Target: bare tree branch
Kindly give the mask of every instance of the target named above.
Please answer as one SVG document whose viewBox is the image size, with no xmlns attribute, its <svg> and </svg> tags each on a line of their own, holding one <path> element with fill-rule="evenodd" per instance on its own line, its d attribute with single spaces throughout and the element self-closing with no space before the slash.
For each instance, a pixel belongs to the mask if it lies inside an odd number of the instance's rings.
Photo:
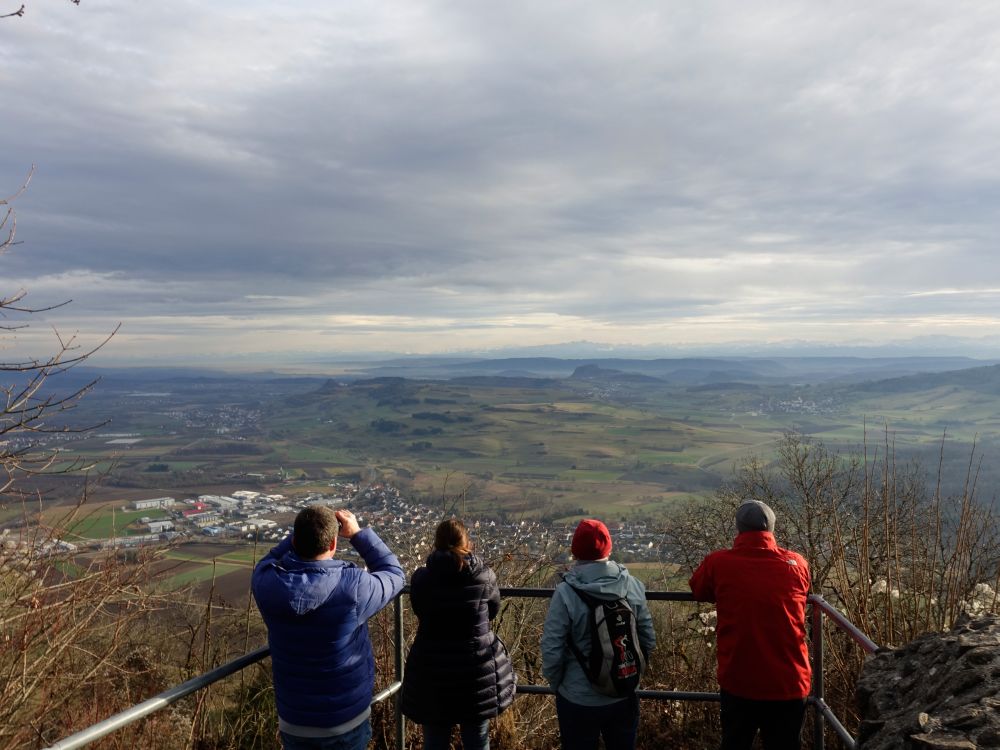
<svg viewBox="0 0 1000 750">
<path fill-rule="evenodd" d="M 19 17 L 24 16 L 25 12 L 25 6 L 23 3 L 18 10 L 5 14 L 0 14 L 0 19 L 8 18 L 13 17 Z M 80 5 L 80 0 L 69 0 L 72 4 L 76 5 Z"/>
</svg>

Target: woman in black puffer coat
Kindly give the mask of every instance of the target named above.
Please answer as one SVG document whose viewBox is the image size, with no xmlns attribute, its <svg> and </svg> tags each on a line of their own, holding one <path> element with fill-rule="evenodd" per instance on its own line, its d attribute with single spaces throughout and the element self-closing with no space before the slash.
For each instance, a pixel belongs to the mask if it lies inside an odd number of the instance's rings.
<svg viewBox="0 0 1000 750">
<path fill-rule="evenodd" d="M 515 677 L 506 648 L 489 626 L 499 610 L 500 596 L 495 574 L 474 554 L 465 526 L 458 519 L 448 519 L 437 526 L 434 548 L 425 565 L 412 575 L 410 596 L 412 606 L 419 622 L 416 636 L 407 659 L 402 688 L 402 713 L 423 726 L 425 750 L 448 750 L 453 725 L 460 724 L 464 750 L 489 750 L 489 719 L 496 716 L 512 703 L 515 690 Z"/>
</svg>

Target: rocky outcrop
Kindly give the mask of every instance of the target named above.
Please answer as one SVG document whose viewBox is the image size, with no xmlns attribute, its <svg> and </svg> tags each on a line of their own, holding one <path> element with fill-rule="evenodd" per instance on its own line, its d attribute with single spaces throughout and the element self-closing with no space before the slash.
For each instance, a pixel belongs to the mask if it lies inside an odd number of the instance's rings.
<svg viewBox="0 0 1000 750">
<path fill-rule="evenodd" d="M 862 718 L 858 746 L 859 750 L 976 750 L 980 748 L 1000 748 L 1000 616 L 989 614 L 974 618 L 962 616 L 950 632 L 928 634 L 901 648 L 881 651 L 868 658 L 857 686 L 856 694 Z"/>
</svg>

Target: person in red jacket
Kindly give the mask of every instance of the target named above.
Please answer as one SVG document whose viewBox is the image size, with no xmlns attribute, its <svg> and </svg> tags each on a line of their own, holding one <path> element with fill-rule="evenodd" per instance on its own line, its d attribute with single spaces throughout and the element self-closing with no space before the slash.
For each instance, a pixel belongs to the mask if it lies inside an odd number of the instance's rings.
<svg viewBox="0 0 1000 750">
<path fill-rule="evenodd" d="M 799 750 L 805 700 L 810 691 L 811 673 L 805 623 L 806 603 L 811 581 L 808 564 L 800 554 L 778 547 L 773 534 L 775 516 L 771 508 L 759 501 L 747 501 L 738 507 L 735 518 L 738 534 L 732 548 L 713 552 L 704 559 L 688 582 L 696 600 L 716 603 L 717 623 L 718 679 L 721 697 L 722 750 L 750 750 L 759 730 L 765 750 Z"/>
</svg>

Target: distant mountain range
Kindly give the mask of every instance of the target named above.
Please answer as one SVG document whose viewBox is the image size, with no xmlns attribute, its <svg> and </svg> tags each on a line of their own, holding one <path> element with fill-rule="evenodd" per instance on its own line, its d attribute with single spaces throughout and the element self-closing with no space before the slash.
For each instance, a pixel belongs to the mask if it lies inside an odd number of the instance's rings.
<svg viewBox="0 0 1000 750">
<path fill-rule="evenodd" d="M 965 357 L 815 357 L 661 358 L 655 359 L 530 357 L 526 358 L 472 359 L 465 360 L 425 358 L 358 365 L 353 374 L 359 377 L 391 376 L 428 379 L 444 379 L 473 376 L 536 378 L 578 378 L 601 379 L 641 376 L 678 385 L 701 385 L 738 382 L 753 384 L 860 382 L 927 373 L 954 371 L 997 363 Z"/>
<path fill-rule="evenodd" d="M 846 343 L 788 340 L 771 342 L 737 341 L 697 344 L 613 344 L 583 340 L 530 346 L 512 346 L 489 349 L 440 352 L 429 355 L 412 355 L 397 351 L 265 351 L 221 354 L 217 352 L 191 353 L 186 360 L 146 358 L 142 359 L 117 358 L 101 352 L 101 367 L 147 367 L 172 368 L 180 364 L 185 367 L 247 372 L 258 368 L 284 372 L 317 372 L 403 362 L 411 366 L 422 360 L 429 362 L 514 359 L 519 360 L 544 358 L 578 360 L 628 359 L 635 360 L 708 358 L 719 359 L 849 358 L 872 359 L 892 359 L 918 357 L 972 358 L 984 363 L 1000 361 L 1000 336 L 966 337 L 928 335 L 890 341 L 858 340 Z"/>
<path fill-rule="evenodd" d="M 525 383 L 571 378 L 580 381 L 663 384 L 683 387 L 802 384 L 859 384 L 865 391 L 887 393 L 930 388 L 946 383 L 993 393 L 993 381 L 1000 376 L 999 360 L 981 360 L 965 357 L 738 357 L 718 358 L 706 357 L 639 359 L 615 358 L 572 358 L 537 357 L 492 359 L 488 358 L 423 357 L 354 364 L 346 374 L 342 369 L 337 374 L 291 375 L 272 372 L 230 373 L 202 368 L 117 368 L 77 367 L 57 376 L 52 384 L 62 390 L 79 386 L 96 379 L 115 389 L 166 387 L 169 383 L 192 385 L 200 383 L 281 381 L 286 386 L 298 381 L 304 386 L 323 383 L 328 377 L 341 382 L 379 378 L 399 378 L 428 380 L 503 379 Z M 23 375 L 7 373 L 14 383 Z"/>
</svg>

